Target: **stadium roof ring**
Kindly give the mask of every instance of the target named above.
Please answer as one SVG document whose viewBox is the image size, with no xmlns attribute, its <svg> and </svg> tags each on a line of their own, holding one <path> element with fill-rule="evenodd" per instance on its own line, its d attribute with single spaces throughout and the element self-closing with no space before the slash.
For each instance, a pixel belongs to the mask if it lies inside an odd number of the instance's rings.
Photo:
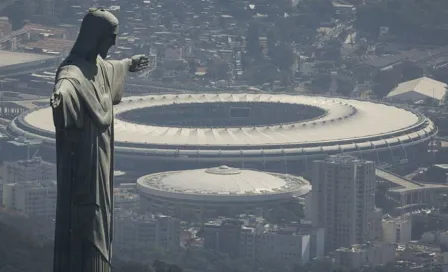
<svg viewBox="0 0 448 272">
<path fill-rule="evenodd" d="M 272 161 L 282 159 L 293 160 L 320 154 L 332 154 L 344 152 L 376 152 L 398 148 L 402 149 L 406 147 L 429 141 L 437 134 L 437 128 L 433 122 L 417 111 L 386 104 L 360 100 L 297 95 L 273 94 L 220 93 L 218 94 L 179 94 L 151 95 L 125 98 L 122 103 L 115 107 L 115 129 L 116 151 L 118 155 L 143 156 L 149 159 L 171 160 L 175 159 L 183 161 L 194 160 L 218 161 L 233 160 L 256 160 Z M 48 143 L 54 143 L 54 128 L 50 108 L 40 108 L 23 114 L 13 120 L 8 128 L 12 134 L 38 138 Z"/>
</svg>

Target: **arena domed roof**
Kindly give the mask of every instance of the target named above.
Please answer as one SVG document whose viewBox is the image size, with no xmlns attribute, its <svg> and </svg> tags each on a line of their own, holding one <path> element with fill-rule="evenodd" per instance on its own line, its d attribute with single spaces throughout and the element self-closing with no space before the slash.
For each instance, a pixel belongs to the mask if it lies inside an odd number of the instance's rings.
<svg viewBox="0 0 448 272">
<path fill-rule="evenodd" d="M 268 162 L 277 161 L 306 160 L 324 155 L 344 153 L 353 153 L 360 154 L 401 151 L 409 147 L 427 143 L 437 134 L 437 128 L 433 122 L 415 110 L 377 102 L 348 99 L 297 95 L 275 94 L 219 93 L 213 94 L 183 94 L 150 95 L 124 98 L 122 103 L 114 107 L 115 120 L 114 127 L 116 150 L 118 157 L 171 162 L 177 161 L 190 162 L 212 162 L 216 164 L 229 164 L 236 161 L 259 161 Z M 47 146 L 55 143 L 53 121 L 50 108 L 41 108 L 20 115 L 9 124 L 8 131 L 11 135 L 41 139 Z"/>
<path fill-rule="evenodd" d="M 233 168 L 226 166 L 221 166 L 213 168 L 189 170 L 154 174 L 142 177 L 137 180 L 137 185 L 140 192 L 151 195 L 172 198 L 196 200 L 223 201 L 246 201 L 282 198 L 306 194 L 311 188 L 309 182 L 302 178 L 290 175 L 264 172 L 252 170 Z"/>
</svg>

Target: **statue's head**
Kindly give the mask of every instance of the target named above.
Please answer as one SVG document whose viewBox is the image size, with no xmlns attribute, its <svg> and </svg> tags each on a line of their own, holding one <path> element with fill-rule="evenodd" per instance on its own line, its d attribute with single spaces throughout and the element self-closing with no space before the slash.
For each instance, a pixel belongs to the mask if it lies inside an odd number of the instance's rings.
<svg viewBox="0 0 448 272">
<path fill-rule="evenodd" d="M 97 55 L 99 54 L 102 58 L 106 58 L 109 50 L 115 43 L 118 30 L 118 19 L 111 13 L 103 9 L 97 8 L 90 8 L 83 20 L 81 25 L 80 32 L 72 52 L 79 55 L 91 56 L 92 54 Z"/>
</svg>

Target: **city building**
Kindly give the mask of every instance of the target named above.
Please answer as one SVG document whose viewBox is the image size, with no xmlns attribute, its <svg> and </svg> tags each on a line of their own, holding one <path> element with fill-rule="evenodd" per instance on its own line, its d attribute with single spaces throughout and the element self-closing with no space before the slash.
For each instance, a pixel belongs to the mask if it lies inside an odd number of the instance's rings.
<svg viewBox="0 0 448 272">
<path fill-rule="evenodd" d="M 415 266 L 420 267 L 420 271 L 426 272 L 427 271 L 435 271 L 436 265 L 437 267 L 439 263 L 440 247 L 438 246 L 430 246 L 422 245 L 418 243 L 411 243 L 407 245 L 402 249 L 400 250 L 399 255 L 399 260 L 408 263 L 408 266 Z M 441 263 L 443 263 L 443 255 L 442 258 Z M 410 271 L 415 271 L 414 269 Z"/>
<path fill-rule="evenodd" d="M 448 231 L 438 230 L 436 231 L 429 231 L 422 234 L 420 241 L 427 244 L 439 245 L 445 247 L 443 248 L 448 248 Z"/>
<path fill-rule="evenodd" d="M 212 168 L 165 172 L 143 176 L 137 180 L 137 189 L 141 197 L 141 211 L 156 211 L 177 217 L 189 218 L 187 220 L 201 220 L 205 218 L 214 218 L 224 215 L 234 216 L 244 213 L 253 214 L 262 209 L 291 201 L 294 196 L 300 196 L 307 193 L 311 187 L 308 181 L 301 177 L 290 175 L 219 166 Z"/>
<path fill-rule="evenodd" d="M 27 139 L 23 137 L 17 137 L 17 138 L 4 142 L 3 147 L 3 151 L 0 155 L 0 158 L 5 161 L 11 161 L 26 160 L 30 158 L 33 154 L 37 153 L 42 143 L 42 140 L 31 139 Z"/>
<path fill-rule="evenodd" d="M 9 20 L 9 18 L 5 17 L 0 17 L 0 38 L 9 34 L 12 32 L 12 25 Z"/>
<path fill-rule="evenodd" d="M 234 257 L 238 257 L 244 252 L 244 248 L 240 248 L 243 243 L 247 240 L 246 237 L 242 237 L 242 230 L 243 222 L 236 220 L 229 220 L 209 222 L 204 225 L 203 238 L 204 236 L 204 248 L 218 252 L 228 254 Z M 253 239 L 249 240 L 253 243 Z"/>
<path fill-rule="evenodd" d="M 140 196 L 136 193 L 125 187 L 124 188 L 120 186 L 120 188 L 114 188 L 114 209 L 127 210 L 135 211 L 136 213 L 139 209 L 140 205 Z"/>
<path fill-rule="evenodd" d="M 441 266 L 442 271 L 440 272 L 448 272 L 448 252 L 444 252 L 442 253 L 443 259 L 442 268 Z"/>
<path fill-rule="evenodd" d="M 418 213 L 414 213 L 409 219 L 411 219 L 413 225 L 428 226 L 420 229 L 414 228 L 412 232 L 412 240 L 417 240 L 421 239 L 423 234 L 427 232 L 436 231 L 446 229 L 446 226 L 448 226 L 448 214 L 439 210 L 423 210 Z"/>
<path fill-rule="evenodd" d="M 419 78 L 401 83 L 386 96 L 387 101 L 402 103 L 411 103 L 424 102 L 429 99 L 429 100 L 433 100 L 439 104 L 443 99 L 446 93 L 446 89 L 448 85 L 442 82 L 426 77 Z"/>
<path fill-rule="evenodd" d="M 374 237 L 374 218 L 375 208 L 374 204 L 375 184 L 375 163 L 370 161 L 361 160 L 349 155 L 339 155 L 335 156 L 331 156 L 326 159 L 313 162 L 312 182 L 313 186 L 312 203 L 314 214 L 312 222 L 315 227 L 321 227 L 325 229 L 325 233 L 326 251 L 329 252 L 341 247 L 349 247 L 354 244 L 363 244 Z"/>
<path fill-rule="evenodd" d="M 405 218 L 393 218 L 389 217 L 382 220 L 383 237 L 383 241 L 389 243 L 406 244 L 410 242 L 411 240 L 412 225 L 412 221 Z"/>
<path fill-rule="evenodd" d="M 335 10 L 335 14 L 336 14 L 338 18 L 354 18 L 354 17 L 356 14 L 356 9 L 355 5 L 338 3 L 339 2 L 334 2 L 332 3 Z"/>
<path fill-rule="evenodd" d="M 340 248 L 335 251 L 335 264 L 338 266 L 344 267 L 352 269 L 356 269 L 361 267 L 365 265 L 376 266 L 384 265 L 395 261 L 396 257 L 396 252 L 395 254 L 396 247 L 394 244 L 375 242 L 370 242 L 365 244 L 359 245 L 354 245 L 348 248 Z"/>
<path fill-rule="evenodd" d="M 248 225 L 239 219 L 218 219 L 204 224 L 203 234 L 204 240 L 204 248 L 218 252 L 228 254 L 236 258 L 242 258 L 257 266 L 268 263 L 273 264 L 280 262 L 287 266 L 292 266 L 295 264 L 305 264 L 310 261 L 311 238 L 312 234 L 310 231 L 301 230 L 294 227 L 289 227 L 281 228 L 274 226 L 266 225 L 259 221 Z"/>
<path fill-rule="evenodd" d="M 378 208 L 375 208 L 373 213 L 372 216 L 370 228 L 371 230 L 370 239 L 374 241 L 382 241 L 383 239 L 383 228 L 382 223 L 383 217 L 383 213 L 382 209 Z"/>
<path fill-rule="evenodd" d="M 325 256 L 325 230 L 322 228 L 314 228 L 311 223 L 312 222 L 301 222 L 297 227 L 297 233 L 308 234 L 310 235 L 310 251 L 309 255 L 311 260 L 315 258 L 320 258 Z"/>
<path fill-rule="evenodd" d="M 142 250 L 156 247 L 166 250 L 177 250 L 180 246 L 180 221 L 176 219 L 167 216 L 154 214 L 141 214 L 126 210 L 116 210 L 114 214 L 114 246 L 120 249 Z"/>
<path fill-rule="evenodd" d="M 43 161 L 40 157 L 36 157 L 29 160 L 22 160 L 13 162 L 9 161 L 5 161 L 3 164 L 3 183 L 21 183 L 29 181 L 43 181 L 56 180 L 56 165 L 48 162 Z"/>
<path fill-rule="evenodd" d="M 7 209 L 19 211 L 28 215 L 49 217 L 53 218 L 56 214 L 56 208 L 57 194 L 56 181 L 33 181 L 18 183 L 11 183 L 3 184 L 3 206 Z"/>
<path fill-rule="evenodd" d="M 376 177 L 378 181 L 387 182 L 393 186 L 387 192 L 388 197 L 398 204 L 397 210 L 405 210 L 411 208 L 416 210 L 423 206 L 437 206 L 441 194 L 448 192 L 448 185 L 441 183 L 426 183 L 411 180 L 381 168 L 376 168 Z"/>
<path fill-rule="evenodd" d="M 300 222 L 292 222 L 288 224 L 291 227 L 295 227 L 298 234 L 306 234 L 304 235 L 310 234 L 310 250 L 309 252 L 310 260 L 317 258 L 325 257 L 325 230 L 322 228 L 317 228 L 313 227 L 312 222 L 305 220 L 300 220 Z"/>
<path fill-rule="evenodd" d="M 311 232 L 299 231 L 292 227 L 293 228 L 288 228 L 268 229 L 254 237 L 257 244 L 256 255 L 256 262 L 261 263 L 265 261 L 272 263 L 280 261 L 284 263 L 290 263 L 291 265 L 298 264 L 307 264 L 310 260 Z"/>
<path fill-rule="evenodd" d="M 165 59 L 170 60 L 182 60 L 184 57 L 184 49 L 182 48 L 174 48 L 170 47 L 165 49 Z"/>
<path fill-rule="evenodd" d="M 318 229 L 313 229 L 311 232 L 311 238 L 310 243 L 311 241 L 310 250 L 310 259 L 319 258 L 321 258 L 325 256 L 325 230 L 322 228 L 316 228 Z"/>
<path fill-rule="evenodd" d="M 305 219 L 311 221 L 313 217 L 312 199 L 312 189 L 309 193 L 304 196 L 304 215 Z"/>
<path fill-rule="evenodd" d="M 448 182 L 448 164 L 434 164 L 436 165 L 432 165 L 428 168 L 421 174 L 420 179 L 426 183 L 432 183 L 447 184 Z M 440 147 L 442 147 L 440 143 Z"/>
</svg>

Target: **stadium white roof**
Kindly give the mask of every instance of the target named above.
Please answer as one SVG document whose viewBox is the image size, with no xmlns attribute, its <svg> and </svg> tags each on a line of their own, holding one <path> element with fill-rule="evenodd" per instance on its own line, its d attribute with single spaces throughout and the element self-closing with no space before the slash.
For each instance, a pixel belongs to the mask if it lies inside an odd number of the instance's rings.
<svg viewBox="0 0 448 272">
<path fill-rule="evenodd" d="M 55 56 L 42 54 L 37 54 L 27 53 L 8 51 L 0 50 L 0 67 L 3 67 L 31 62 L 40 61 L 56 58 Z"/>
<path fill-rule="evenodd" d="M 344 153 L 362 154 L 368 152 L 386 152 L 390 155 L 392 150 L 403 150 L 408 147 L 426 143 L 439 131 L 433 122 L 420 113 L 412 109 L 405 109 L 397 106 L 367 101 L 307 96 L 235 93 L 192 94 L 151 95 L 126 98 L 121 104 L 115 107 L 115 112 L 119 116 L 115 120 L 115 143 L 118 156 L 126 156 L 126 160 L 131 159 L 155 160 L 159 162 L 186 162 L 231 163 L 245 161 L 260 162 L 302 160 L 307 160 L 324 155 Z M 276 116 L 278 124 L 263 126 L 261 120 L 255 120 L 258 125 L 254 126 L 224 127 L 188 127 L 189 120 L 183 125 L 183 116 L 175 117 L 180 120 L 178 127 L 138 124 L 123 120 L 120 114 L 135 109 L 169 105 L 171 110 L 158 112 L 153 108 L 151 114 L 182 114 L 185 104 L 194 104 L 193 113 L 200 103 L 224 103 L 226 102 L 243 102 L 238 107 L 258 108 L 264 106 L 256 102 L 268 102 L 280 105 L 278 110 L 274 107 L 275 115 L 281 112 L 283 104 L 299 104 L 322 108 L 326 113 L 316 118 L 286 123 Z M 23 113 L 9 124 L 8 131 L 13 135 L 39 139 L 53 147 L 55 142 L 52 113 L 50 107 Z M 193 123 L 208 117 L 198 112 L 193 114 Z M 137 118 L 148 113 L 134 112 L 125 118 Z M 194 114 L 198 114 L 198 120 L 194 119 Z M 175 109 L 180 103 L 179 112 Z M 208 104 L 204 109 L 211 108 Z"/>
<path fill-rule="evenodd" d="M 122 103 L 115 107 L 115 114 L 139 108 L 184 103 L 239 102 L 271 102 L 304 104 L 318 107 L 327 111 L 326 115 L 318 119 L 295 123 L 279 125 L 255 127 L 209 128 L 164 127 L 136 124 L 115 118 L 115 138 L 116 142 L 163 145 L 219 146 L 236 145 L 246 146 L 259 145 L 285 145 L 307 143 L 318 143 L 380 136 L 406 129 L 417 124 L 420 120 L 418 115 L 410 111 L 393 106 L 365 101 L 323 97 L 259 94 L 226 94 L 221 94 L 152 95 L 141 97 L 134 97 L 126 98 Z M 23 118 L 26 123 L 38 129 L 54 133 L 54 128 L 51 109 L 45 108 L 31 112 Z"/>
</svg>

